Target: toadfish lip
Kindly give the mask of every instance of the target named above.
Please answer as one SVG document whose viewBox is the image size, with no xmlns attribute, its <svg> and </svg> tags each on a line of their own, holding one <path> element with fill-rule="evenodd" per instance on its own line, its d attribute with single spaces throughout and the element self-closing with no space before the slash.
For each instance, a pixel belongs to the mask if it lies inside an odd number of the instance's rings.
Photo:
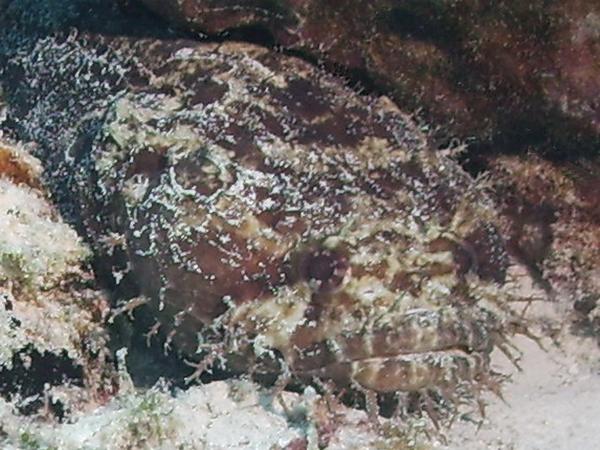
<svg viewBox="0 0 600 450">
<path fill-rule="evenodd" d="M 345 362 L 336 363 L 311 371 L 306 374 L 313 378 L 330 379 L 338 385 L 355 386 L 380 393 L 398 392 L 412 392 L 434 387 L 438 389 L 455 389 L 462 383 L 472 382 L 488 370 L 488 356 L 484 353 L 467 353 L 461 350 L 453 349 L 446 349 L 442 351 L 433 351 L 405 354 L 394 356 L 369 358 Z"/>
<path fill-rule="evenodd" d="M 495 339 L 488 312 L 480 311 L 480 317 L 474 317 L 471 311 L 458 312 L 453 308 L 446 308 L 435 311 L 427 310 L 413 311 L 400 316 L 386 325 L 362 330 L 358 333 L 347 333 L 338 335 L 308 347 L 294 354 L 290 361 L 291 369 L 301 377 L 320 377 L 335 380 L 336 384 L 356 385 L 379 392 L 412 391 L 429 386 L 439 386 L 457 384 L 462 380 L 473 380 L 487 369 L 489 358 Z"/>
</svg>

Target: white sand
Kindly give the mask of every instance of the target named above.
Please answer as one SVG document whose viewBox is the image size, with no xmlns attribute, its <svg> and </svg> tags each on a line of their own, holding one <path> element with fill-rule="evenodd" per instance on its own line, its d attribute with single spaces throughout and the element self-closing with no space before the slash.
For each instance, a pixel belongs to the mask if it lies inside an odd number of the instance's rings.
<svg viewBox="0 0 600 450">
<path fill-rule="evenodd" d="M 517 339 L 517 345 L 523 352 L 522 367 L 524 371 L 514 373 L 512 382 L 505 387 L 504 394 L 507 404 L 496 398 L 489 398 L 489 405 L 486 412 L 487 417 L 479 431 L 472 425 L 460 423 L 448 433 L 449 446 L 436 444 L 435 448 L 454 450 L 593 450 L 600 449 L 600 350 L 594 340 L 567 336 L 562 339 L 562 348 L 550 347 L 545 351 L 540 349 L 537 344 L 526 338 Z M 504 372 L 513 370 L 505 359 L 498 357 L 498 364 Z"/>
</svg>

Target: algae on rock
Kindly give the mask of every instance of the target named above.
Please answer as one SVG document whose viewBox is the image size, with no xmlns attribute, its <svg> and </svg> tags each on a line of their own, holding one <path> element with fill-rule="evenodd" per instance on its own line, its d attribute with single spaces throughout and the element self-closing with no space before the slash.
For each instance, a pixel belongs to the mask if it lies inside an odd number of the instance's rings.
<svg viewBox="0 0 600 450">
<path fill-rule="evenodd" d="M 14 401 L 22 412 L 35 412 L 42 407 L 47 408 L 50 401 L 52 411 L 60 416 L 77 403 L 93 402 L 100 393 L 110 388 L 106 385 L 111 371 L 106 346 L 107 336 L 102 324 L 104 310 L 108 311 L 108 302 L 97 288 L 87 263 L 90 253 L 74 230 L 62 221 L 40 186 L 40 163 L 18 145 L 3 142 L 0 146 L 0 373 L 1 379 L 0 394 L 8 400 Z"/>
</svg>

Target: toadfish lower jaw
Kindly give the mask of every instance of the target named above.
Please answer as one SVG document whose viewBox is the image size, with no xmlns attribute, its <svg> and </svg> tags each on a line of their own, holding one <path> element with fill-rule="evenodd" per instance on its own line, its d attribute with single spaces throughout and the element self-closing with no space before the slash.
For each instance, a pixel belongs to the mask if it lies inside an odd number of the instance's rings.
<svg viewBox="0 0 600 450">
<path fill-rule="evenodd" d="M 435 351 L 386 357 L 377 357 L 359 360 L 337 363 L 309 372 L 309 376 L 333 380 L 338 385 L 348 385 L 380 393 L 403 392 L 415 392 L 429 389 L 454 390 L 464 384 L 476 383 L 480 375 L 487 371 L 489 362 L 488 355 L 479 353 L 470 354 L 454 349 L 447 349 L 442 351 Z"/>
<path fill-rule="evenodd" d="M 396 320 L 387 317 L 385 325 L 375 325 L 354 333 L 344 333 L 296 352 L 291 363 L 293 371 L 301 377 L 330 379 L 338 385 L 356 386 L 382 393 L 400 391 L 416 391 L 429 388 L 456 388 L 459 384 L 476 380 L 488 371 L 489 357 L 494 345 L 495 334 L 490 328 L 490 313 L 483 310 L 477 311 L 479 317 L 471 312 L 455 310 L 452 306 L 435 311 L 427 310 L 417 310 L 398 316 Z"/>
</svg>

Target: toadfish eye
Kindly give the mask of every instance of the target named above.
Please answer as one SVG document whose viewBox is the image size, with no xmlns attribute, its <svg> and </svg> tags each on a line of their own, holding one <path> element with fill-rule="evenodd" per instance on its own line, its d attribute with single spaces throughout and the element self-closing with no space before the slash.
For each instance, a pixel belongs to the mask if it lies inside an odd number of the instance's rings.
<svg viewBox="0 0 600 450">
<path fill-rule="evenodd" d="M 328 250 L 321 249 L 310 252 L 304 260 L 302 266 L 302 275 L 316 290 L 324 292 L 333 290 L 339 287 L 343 282 L 345 276 L 349 269 L 349 265 L 346 256 L 339 252 L 334 250 Z"/>
</svg>

